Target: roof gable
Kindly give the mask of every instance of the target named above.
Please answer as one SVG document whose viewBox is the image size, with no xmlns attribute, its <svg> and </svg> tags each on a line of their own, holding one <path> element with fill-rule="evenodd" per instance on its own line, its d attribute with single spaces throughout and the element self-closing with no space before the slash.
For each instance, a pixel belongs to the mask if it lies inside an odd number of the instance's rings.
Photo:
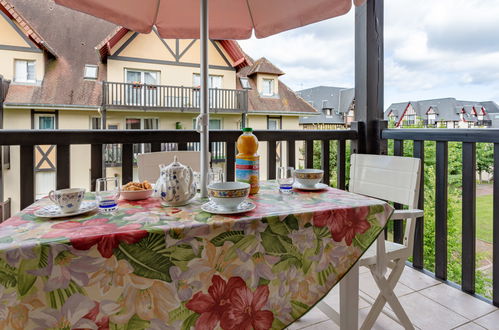
<svg viewBox="0 0 499 330">
<path fill-rule="evenodd" d="M 95 47 L 104 63 L 109 56 L 115 56 L 136 57 L 131 55 L 143 55 L 135 53 L 133 50 L 126 50 L 134 43 L 152 42 L 157 45 L 157 41 L 161 42 L 162 46 L 161 54 L 166 54 L 166 58 L 163 56 L 154 55 L 164 61 L 200 63 L 199 40 L 195 39 L 162 39 L 154 29 L 149 35 L 136 33 L 122 27 L 118 27 Z M 248 60 L 235 40 L 211 40 L 209 47 L 209 54 L 210 62 L 219 65 L 237 68 L 241 68 L 248 65 Z M 150 50 L 147 54 L 147 59 L 152 59 Z M 137 47 L 137 51 L 143 50 L 145 47 Z M 149 43 L 145 49 L 150 48 Z"/>
<path fill-rule="evenodd" d="M 34 52 L 40 52 L 44 50 L 53 56 L 57 56 L 55 53 L 39 35 L 15 9 L 15 8 L 5 1 L 4 0 L 0 0 L 0 32 L 0 49 Z"/>
<path fill-rule="evenodd" d="M 284 75 L 284 72 L 278 68 L 268 60 L 264 57 L 262 57 L 253 63 L 253 64 L 246 75 L 250 76 L 257 73 L 262 73 L 278 75 Z"/>
</svg>

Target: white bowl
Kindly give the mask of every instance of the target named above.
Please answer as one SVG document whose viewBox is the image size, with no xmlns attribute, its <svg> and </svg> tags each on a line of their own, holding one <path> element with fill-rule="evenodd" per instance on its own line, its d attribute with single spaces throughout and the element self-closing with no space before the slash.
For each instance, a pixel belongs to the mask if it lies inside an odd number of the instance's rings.
<svg viewBox="0 0 499 330">
<path fill-rule="evenodd" d="M 250 184 L 242 182 L 221 182 L 217 183 L 214 183 L 207 186 L 208 194 L 209 199 L 213 202 L 218 206 L 225 209 L 236 209 L 243 201 L 247 199 L 250 189 Z"/>
<path fill-rule="evenodd" d="M 150 188 L 150 190 L 129 191 L 121 191 L 121 196 L 123 199 L 130 200 L 143 200 L 149 198 L 152 194 L 154 190 Z"/>
<path fill-rule="evenodd" d="M 322 180 L 323 176 L 323 170 L 317 169 L 299 169 L 295 171 L 295 180 L 302 185 L 306 187 L 312 187 L 314 186 Z"/>
</svg>

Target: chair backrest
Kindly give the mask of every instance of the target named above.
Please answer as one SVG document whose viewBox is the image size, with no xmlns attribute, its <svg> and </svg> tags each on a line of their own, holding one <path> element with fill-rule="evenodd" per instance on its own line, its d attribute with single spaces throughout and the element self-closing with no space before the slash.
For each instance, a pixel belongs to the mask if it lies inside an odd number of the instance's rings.
<svg viewBox="0 0 499 330">
<path fill-rule="evenodd" d="M 350 186 L 349 191 L 357 193 L 367 195 L 372 197 L 407 205 L 411 208 L 417 208 L 417 204 L 419 193 L 420 163 L 420 159 L 407 157 L 361 154 L 352 154 L 351 158 L 350 179 Z"/>
<path fill-rule="evenodd" d="M 351 158 L 350 179 L 349 191 L 388 201 L 406 205 L 411 209 L 417 209 L 418 205 L 420 177 L 421 175 L 421 166 L 420 159 L 416 158 L 393 156 L 362 154 L 352 154 Z M 404 243 L 412 254 L 412 249 L 415 226 L 415 219 L 407 219 L 406 229 L 404 236 Z"/>
<path fill-rule="evenodd" d="M 147 180 L 152 183 L 156 182 L 160 174 L 159 165 L 172 163 L 176 155 L 179 162 L 190 167 L 195 171 L 200 172 L 200 151 L 168 151 L 166 152 L 157 152 L 140 154 L 137 156 L 138 176 L 139 180 L 142 181 Z"/>
</svg>

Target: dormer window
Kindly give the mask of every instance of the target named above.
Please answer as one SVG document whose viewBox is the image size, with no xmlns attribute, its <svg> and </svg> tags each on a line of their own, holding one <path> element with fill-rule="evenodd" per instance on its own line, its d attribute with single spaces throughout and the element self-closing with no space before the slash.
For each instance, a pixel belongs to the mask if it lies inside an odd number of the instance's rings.
<svg viewBox="0 0 499 330">
<path fill-rule="evenodd" d="M 240 80 L 240 81 L 242 88 L 247 89 L 251 89 L 251 87 L 249 81 L 247 77 L 243 77 L 239 78 Z"/>
<path fill-rule="evenodd" d="M 92 65 L 86 64 L 84 70 L 84 79 L 89 79 L 96 80 L 98 75 L 98 66 L 96 65 Z"/>
<path fill-rule="evenodd" d="M 427 113 L 428 125 L 434 125 L 436 122 L 436 114 L 432 107 L 430 108 Z"/>
<path fill-rule="evenodd" d="M 33 60 L 15 60 L 15 82 L 26 83 L 35 83 L 36 81 L 35 68 L 35 61 Z"/>
<path fill-rule="evenodd" d="M 329 101 L 325 100 L 322 100 L 322 106 L 323 110 L 325 108 L 327 108 L 327 102 Z"/>
<path fill-rule="evenodd" d="M 332 109 L 328 108 L 327 108 L 323 110 L 325 111 L 323 112 L 327 115 L 325 116 L 331 116 L 332 114 Z"/>
<path fill-rule="evenodd" d="M 263 83 L 262 94 L 265 96 L 273 96 L 274 94 L 274 79 L 263 79 Z"/>
</svg>

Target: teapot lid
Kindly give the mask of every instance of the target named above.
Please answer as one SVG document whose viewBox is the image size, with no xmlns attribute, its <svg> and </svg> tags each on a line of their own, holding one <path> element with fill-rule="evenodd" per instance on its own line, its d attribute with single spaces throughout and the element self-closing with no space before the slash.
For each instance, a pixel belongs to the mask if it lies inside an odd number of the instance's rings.
<svg viewBox="0 0 499 330">
<path fill-rule="evenodd" d="M 180 167 L 186 167 L 185 165 L 181 164 L 178 160 L 177 154 L 176 156 L 175 154 L 173 162 L 167 165 L 165 164 L 159 166 L 163 169 L 175 168 Z"/>
</svg>

